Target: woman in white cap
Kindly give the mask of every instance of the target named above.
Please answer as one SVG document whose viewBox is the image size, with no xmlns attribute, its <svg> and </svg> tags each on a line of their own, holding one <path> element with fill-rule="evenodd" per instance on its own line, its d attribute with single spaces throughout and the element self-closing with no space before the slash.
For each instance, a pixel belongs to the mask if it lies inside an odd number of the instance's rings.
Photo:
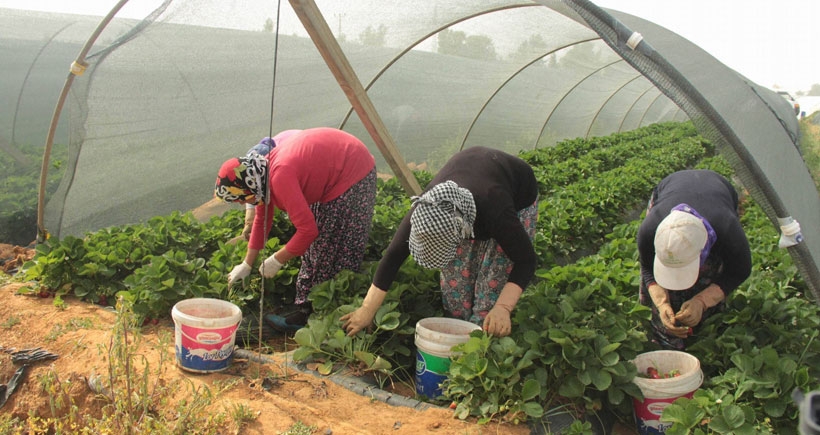
<svg viewBox="0 0 820 435">
<path fill-rule="evenodd" d="M 532 244 L 537 216 L 537 183 L 532 169 L 525 161 L 501 151 L 484 147 L 471 147 L 454 155 L 435 176 L 422 196 L 413 198 L 414 204 L 399 226 L 378 267 L 371 286 L 360 308 L 342 317 L 343 328 L 352 336 L 370 325 L 401 265 L 410 254 L 421 267 L 440 269 L 443 309 L 449 317 L 463 319 L 482 326 L 485 331 L 496 336 L 505 336 L 511 333 L 510 314 L 522 293 L 534 275 L 536 264 L 536 255 Z"/>
<path fill-rule="evenodd" d="M 704 319 L 723 309 L 725 297 L 747 279 L 751 272 L 751 253 L 738 217 L 738 194 L 729 181 L 719 174 L 708 170 L 683 170 L 667 176 L 654 188 L 647 210 L 647 214 L 639 229 L 637 239 L 641 268 L 640 303 L 652 308 L 652 332 L 655 339 L 663 348 L 685 350 L 685 340 Z"/>
</svg>

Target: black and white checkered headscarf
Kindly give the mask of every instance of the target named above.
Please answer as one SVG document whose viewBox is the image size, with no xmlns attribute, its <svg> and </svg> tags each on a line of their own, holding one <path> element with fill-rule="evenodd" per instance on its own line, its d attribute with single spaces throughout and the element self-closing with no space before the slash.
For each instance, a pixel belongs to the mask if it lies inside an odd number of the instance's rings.
<svg viewBox="0 0 820 435">
<path fill-rule="evenodd" d="M 463 239 L 474 237 L 473 230 L 476 214 L 475 202 L 470 191 L 459 187 L 454 181 L 446 181 L 436 185 L 423 195 L 412 197 L 415 207 L 410 217 L 411 229 L 409 239 L 409 247 L 411 253 L 418 264 L 427 268 L 441 268 L 447 265 L 454 257 L 457 246 Z"/>
</svg>

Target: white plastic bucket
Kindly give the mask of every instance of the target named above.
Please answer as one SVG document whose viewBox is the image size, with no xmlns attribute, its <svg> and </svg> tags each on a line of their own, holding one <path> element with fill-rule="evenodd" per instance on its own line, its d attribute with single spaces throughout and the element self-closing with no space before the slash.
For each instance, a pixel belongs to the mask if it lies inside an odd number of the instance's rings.
<svg viewBox="0 0 820 435">
<path fill-rule="evenodd" d="M 639 373 L 645 374 L 650 366 L 656 368 L 661 375 L 678 369 L 681 376 L 657 379 L 636 377 L 633 382 L 640 388 L 646 400 L 633 399 L 634 414 L 638 431 L 642 435 L 664 434 L 673 423 L 661 421 L 661 415 L 666 407 L 680 397 L 692 398 L 695 391 L 702 385 L 703 377 L 699 360 L 695 357 L 685 352 L 668 350 L 661 350 L 640 354 L 633 361 Z"/>
<path fill-rule="evenodd" d="M 175 325 L 175 346 L 177 363 L 181 368 L 192 372 L 205 373 L 217 372 L 227 368 L 232 358 L 237 329 L 242 319 L 242 312 L 236 305 L 226 301 L 208 298 L 194 298 L 181 301 L 173 306 L 172 315 Z"/>
<path fill-rule="evenodd" d="M 470 332 L 481 329 L 478 325 L 460 319 L 444 318 L 426 318 L 418 321 L 415 328 L 416 362 L 415 382 L 417 394 L 426 396 L 432 399 L 438 398 L 443 393 L 440 385 L 446 377 L 449 370 L 451 353 L 451 347 L 468 341 Z"/>
</svg>

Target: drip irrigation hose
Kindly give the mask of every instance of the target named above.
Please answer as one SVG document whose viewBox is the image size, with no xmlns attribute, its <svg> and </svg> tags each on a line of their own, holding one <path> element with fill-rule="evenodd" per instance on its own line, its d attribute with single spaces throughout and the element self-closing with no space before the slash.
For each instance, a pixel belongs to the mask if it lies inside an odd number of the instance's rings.
<svg viewBox="0 0 820 435">
<path fill-rule="evenodd" d="M 372 399 L 376 399 L 389 405 L 407 407 L 418 410 L 423 410 L 432 408 L 445 409 L 447 408 L 430 403 L 421 401 L 383 390 L 356 377 L 343 375 L 338 373 L 330 375 L 322 375 L 315 371 L 309 369 L 303 365 L 294 363 L 289 357 L 285 357 L 287 368 L 295 370 L 301 373 L 311 374 L 318 378 L 330 380 L 338 385 L 358 394 Z M 279 362 L 266 355 L 250 351 L 246 349 L 234 349 L 234 355 L 241 358 L 245 358 L 253 362 L 265 364 L 278 364 Z"/>
</svg>

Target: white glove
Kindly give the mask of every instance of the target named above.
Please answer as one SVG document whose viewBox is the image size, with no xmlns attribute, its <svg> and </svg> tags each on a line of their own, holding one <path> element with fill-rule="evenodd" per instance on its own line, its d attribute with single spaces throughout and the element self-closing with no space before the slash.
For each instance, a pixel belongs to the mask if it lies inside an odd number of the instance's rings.
<svg viewBox="0 0 820 435">
<path fill-rule="evenodd" d="M 248 264 L 243 261 L 240 265 L 235 266 L 232 270 L 228 275 L 228 284 L 229 288 L 235 281 L 241 280 L 248 276 L 251 272 L 251 268 Z"/>
<path fill-rule="evenodd" d="M 267 278 L 273 278 L 283 266 L 275 257 L 275 253 L 266 259 L 259 267 L 259 271 L 261 275 Z"/>
</svg>

